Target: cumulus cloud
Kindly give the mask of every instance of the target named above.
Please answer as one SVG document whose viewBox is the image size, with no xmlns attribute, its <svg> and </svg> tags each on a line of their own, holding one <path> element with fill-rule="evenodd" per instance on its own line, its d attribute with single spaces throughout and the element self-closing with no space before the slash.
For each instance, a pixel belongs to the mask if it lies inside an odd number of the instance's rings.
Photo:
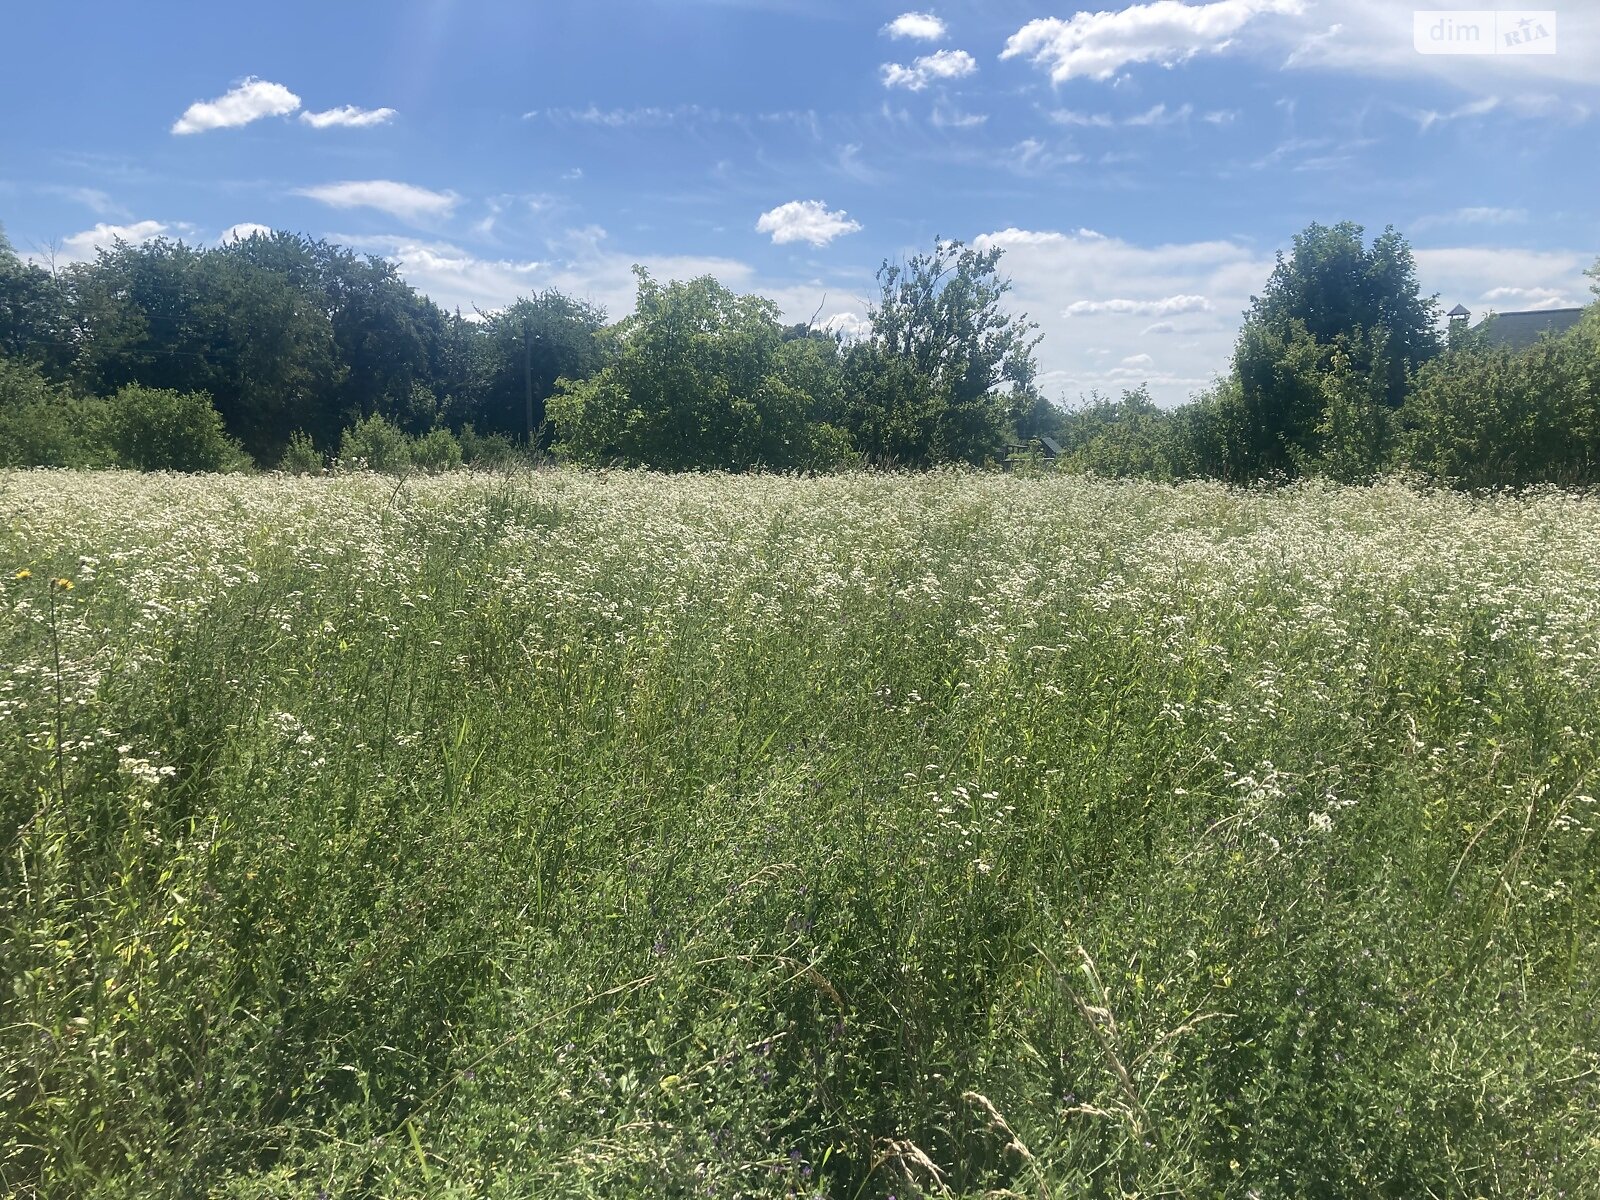
<svg viewBox="0 0 1600 1200">
<path fill-rule="evenodd" d="M 1487 247 L 1452 247 L 1444 248 L 1418 248 L 1414 253 L 1424 294 L 1437 293 L 1446 309 L 1461 301 L 1480 316 L 1488 310 L 1507 311 L 1526 309 L 1576 307 L 1592 300 L 1583 271 L 1593 263 L 1593 251 L 1527 250 Z"/>
<path fill-rule="evenodd" d="M 880 32 L 890 37 L 923 40 L 937 40 L 946 36 L 947 28 L 944 22 L 933 14 L 921 12 L 908 12 L 901 15 L 884 27 Z"/>
<path fill-rule="evenodd" d="M 1032 314 L 1045 337 L 1038 351 L 1040 383 L 1048 396 L 1070 399 L 1093 390 L 1113 394 L 1130 383 L 1148 383 L 1153 397 L 1164 406 L 1183 402 L 1226 370 L 1251 296 L 1260 292 L 1273 270 L 1273 246 L 1228 239 L 1173 243 L 1136 243 L 1090 231 L 1042 231 L 1011 228 L 974 238 L 977 249 L 1006 248 L 1004 267 L 1013 282 L 1011 307 Z M 1589 296 L 1584 270 L 1594 262 L 1593 249 L 1537 251 L 1486 247 L 1420 248 L 1415 251 L 1422 294 L 1438 294 L 1445 308 L 1462 301 L 1476 313 L 1580 304 Z M 1151 354 L 1157 363 L 1150 367 L 1123 365 L 1140 354 Z M 1068 315 L 1068 309 L 1086 302 L 1095 308 L 1092 314 Z M 1116 280 L 1116 303 L 1106 299 L 1106 280 Z M 1293 230 L 1285 226 L 1280 235 L 1286 243 Z"/>
<path fill-rule="evenodd" d="M 241 240 L 247 240 L 256 235 L 269 236 L 274 232 L 270 227 L 262 224 L 250 222 L 233 224 L 218 237 L 219 244 L 225 244 Z"/>
<path fill-rule="evenodd" d="M 1212 311 L 1213 306 L 1205 296 L 1180 294 L 1158 299 L 1136 300 L 1131 299 L 1081 300 L 1068 305 L 1064 312 L 1069 317 L 1096 316 L 1109 314 L 1147 317 L 1166 317 L 1191 313 Z"/>
<path fill-rule="evenodd" d="M 931 55 L 919 57 L 909 66 L 896 63 L 887 63 L 880 68 L 883 85 L 887 88 L 901 87 L 913 91 L 921 91 L 931 83 L 960 79 L 974 74 L 978 69 L 976 60 L 964 50 L 941 50 Z"/>
<path fill-rule="evenodd" d="M 318 129 L 337 127 L 361 128 L 384 124 L 392 120 L 397 114 L 396 109 L 385 107 L 368 110 L 352 105 L 346 105 L 317 112 L 302 111 L 299 119 L 304 123 Z"/>
<path fill-rule="evenodd" d="M 426 218 L 449 216 L 461 198 L 453 192 L 438 192 L 410 184 L 388 180 L 368 180 L 339 182 L 298 189 L 295 193 L 337 208 L 373 208 L 404 220 L 415 222 Z"/>
<path fill-rule="evenodd" d="M 168 224 L 153 220 L 144 220 L 125 225 L 98 223 L 91 229 L 64 238 L 61 244 L 66 256 L 73 260 L 86 260 L 92 258 L 97 250 L 111 248 L 117 240 L 132 244 L 139 244 L 176 232 Z"/>
<path fill-rule="evenodd" d="M 1172 67 L 1197 55 L 1220 53 L 1232 45 L 1236 36 L 1259 17 L 1276 14 L 1297 15 L 1305 11 L 1305 0 L 1216 0 L 1212 3 L 1193 5 L 1174 0 L 1155 0 L 1116 11 L 1079 12 L 1069 19 L 1042 18 L 1029 22 L 1008 40 L 1001 58 L 1023 57 L 1048 70 L 1053 82 L 1062 83 L 1075 78 L 1110 79 L 1127 66 L 1146 63 Z"/>
<path fill-rule="evenodd" d="M 633 310 L 636 292 L 633 264 L 643 265 L 657 280 L 686 279 L 710 274 L 734 291 L 759 293 L 777 302 L 787 322 L 816 320 L 817 326 L 855 337 L 864 327 L 867 302 L 837 280 L 776 281 L 760 279 L 749 264 L 722 257 L 650 255 L 616 249 L 601 227 L 574 229 L 549 242 L 541 259 L 481 258 L 454 244 L 395 235 L 375 236 L 332 235 L 337 242 L 391 259 L 408 282 L 446 308 L 494 310 L 510 304 L 533 291 L 550 287 L 601 306 L 614 319 Z M 863 272 L 863 291 L 872 277 Z"/>
<path fill-rule="evenodd" d="M 842 211 L 829 211 L 821 200 L 793 201 L 779 206 L 761 215 L 756 226 L 758 232 L 770 234 L 774 245 L 803 241 L 815 247 L 824 246 L 841 236 L 858 231 L 863 227 Z"/>
<path fill-rule="evenodd" d="M 172 134 L 185 135 L 225 128 L 239 127 L 267 117 L 288 115 L 300 108 L 301 99 L 285 86 L 253 77 L 249 77 L 215 100 L 197 102 L 190 105 L 171 128 Z"/>
</svg>

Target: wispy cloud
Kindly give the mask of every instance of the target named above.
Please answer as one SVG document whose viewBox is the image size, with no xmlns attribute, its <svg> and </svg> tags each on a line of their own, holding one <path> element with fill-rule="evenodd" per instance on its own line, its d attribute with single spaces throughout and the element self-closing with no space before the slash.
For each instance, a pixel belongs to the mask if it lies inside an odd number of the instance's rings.
<svg viewBox="0 0 1600 1200">
<path fill-rule="evenodd" d="M 439 192 L 406 183 L 387 180 L 347 181 L 296 189 L 294 193 L 337 208 L 372 208 L 405 220 L 414 222 L 425 218 L 449 216 L 461 198 L 454 192 Z"/>
<path fill-rule="evenodd" d="M 841 236 L 860 231 L 862 226 L 843 211 L 830 211 L 822 201 L 791 201 L 761 215 L 756 226 L 758 232 L 770 234 L 774 245 L 804 241 L 815 247 L 824 246 Z"/>
<path fill-rule="evenodd" d="M 249 76 L 218 99 L 191 104 L 172 127 L 171 132 L 176 135 L 188 135 L 217 129 L 239 127 L 267 117 L 288 115 L 300 108 L 301 99 L 285 86 Z"/>
<path fill-rule="evenodd" d="M 947 35 L 947 27 L 945 22 L 933 14 L 921 12 L 906 12 L 882 28 L 881 33 L 890 37 L 923 40 L 938 40 Z"/>
<path fill-rule="evenodd" d="M 319 129 L 334 127 L 364 128 L 389 123 L 397 114 L 396 110 L 388 107 L 365 109 L 352 105 L 346 105 L 317 112 L 301 111 L 300 120 L 311 127 Z"/>
<path fill-rule="evenodd" d="M 909 66 L 896 63 L 886 63 L 880 69 L 883 85 L 887 88 L 903 88 L 913 91 L 921 91 L 931 83 L 956 80 L 970 76 L 978 70 L 976 60 L 964 50 L 940 50 L 931 55 L 919 57 Z"/>
<path fill-rule="evenodd" d="M 1213 305 L 1206 297 L 1199 295 L 1180 294 L 1161 298 L 1137 300 L 1133 299 L 1081 300 L 1068 305 L 1063 314 L 1070 317 L 1110 315 L 1152 317 L 1167 317 L 1192 313 L 1212 311 Z"/>
<path fill-rule="evenodd" d="M 1460 208 L 1449 212 L 1425 215 L 1413 223 L 1412 228 L 1418 231 L 1441 226 L 1482 225 L 1496 226 L 1526 222 L 1529 214 L 1527 209 L 1480 206 Z"/>
<path fill-rule="evenodd" d="M 967 113 L 955 108 L 941 104 L 936 106 L 930 118 L 930 122 L 935 128 L 971 129 L 983 126 L 989 119 L 987 114 Z"/>
<path fill-rule="evenodd" d="M 118 203 L 106 192 L 100 189 L 88 187 L 47 184 L 37 188 L 41 193 L 79 204 L 99 216 L 119 218 L 128 218 L 131 214 L 126 207 Z"/>
</svg>

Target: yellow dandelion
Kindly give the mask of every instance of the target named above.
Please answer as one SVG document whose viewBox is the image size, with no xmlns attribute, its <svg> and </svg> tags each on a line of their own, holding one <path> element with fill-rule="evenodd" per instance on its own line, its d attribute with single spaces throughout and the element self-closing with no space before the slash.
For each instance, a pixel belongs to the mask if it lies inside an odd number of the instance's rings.
<svg viewBox="0 0 1600 1200">
<path fill-rule="evenodd" d="M 63 591 L 69 591 L 74 588 L 74 584 L 70 579 L 63 577 L 59 577 L 53 580 L 54 586 Z"/>
<path fill-rule="evenodd" d="M 15 580 L 25 580 L 31 578 L 32 574 L 31 570 L 24 568 L 15 572 L 14 577 Z"/>
</svg>

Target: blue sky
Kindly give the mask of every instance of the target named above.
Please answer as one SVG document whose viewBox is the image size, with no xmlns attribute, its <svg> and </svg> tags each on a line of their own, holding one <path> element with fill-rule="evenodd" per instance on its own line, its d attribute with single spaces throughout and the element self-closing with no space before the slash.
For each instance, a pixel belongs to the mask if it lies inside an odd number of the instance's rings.
<svg viewBox="0 0 1600 1200">
<path fill-rule="evenodd" d="M 585 4 L 496 0 L 280 0 L 272 5 L 95 3 L 9 5 L 0 20 L 7 60 L 0 87 L 0 222 L 20 252 L 59 262 L 86 257 L 118 232 L 132 240 L 161 234 L 209 244 L 253 223 L 329 237 L 396 260 L 414 284 L 448 306 L 493 308 L 537 287 L 556 286 L 626 313 L 635 261 L 666 278 L 711 272 L 735 288 L 768 293 L 796 320 L 819 313 L 846 330 L 863 318 L 877 263 L 928 248 L 937 236 L 1004 246 L 1016 304 L 1041 324 L 1045 391 L 1061 400 L 1148 382 L 1162 402 L 1180 402 L 1224 368 L 1241 311 L 1293 234 L 1311 220 L 1397 224 L 1416 245 L 1425 289 L 1480 311 L 1577 304 L 1589 297 L 1582 271 L 1600 251 L 1600 6 L 1570 4 L 1556 14 L 1554 55 L 1419 55 L 1413 43 L 1413 4 L 1376 0 L 1107 0 L 1085 7 L 1042 0 L 959 0 L 934 5 L 833 0 L 588 0 Z"/>
</svg>

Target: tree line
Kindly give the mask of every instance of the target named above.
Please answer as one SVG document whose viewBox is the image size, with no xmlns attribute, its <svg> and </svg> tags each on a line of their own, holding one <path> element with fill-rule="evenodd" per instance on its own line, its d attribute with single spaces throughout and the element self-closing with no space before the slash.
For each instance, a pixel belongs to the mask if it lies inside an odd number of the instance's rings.
<svg viewBox="0 0 1600 1200">
<path fill-rule="evenodd" d="M 431 469 L 547 452 L 582 464 L 741 471 L 998 464 L 1040 434 L 1060 442 L 1064 468 L 1169 479 L 1212 477 L 1237 482 L 1320 473 L 1351 481 L 1402 468 L 1465 486 L 1592 481 L 1600 458 L 1600 305 L 1571 333 L 1522 352 L 1494 349 L 1480 332 L 1440 333 L 1437 301 L 1420 293 L 1411 247 L 1391 228 L 1370 242 L 1349 223 L 1299 233 L 1247 313 L 1228 372 L 1190 404 L 1164 411 L 1141 389 L 1063 410 L 1039 393 L 1036 324 L 1007 310 L 1001 251 L 942 241 L 903 264 L 883 263 L 865 335 L 850 339 L 807 325 L 786 325 L 773 301 L 732 292 L 711 277 L 661 283 L 638 267 L 635 311 L 615 323 L 598 307 L 550 289 L 490 313 L 447 312 L 405 283 L 392 263 L 288 232 L 261 234 L 205 249 L 165 239 L 99 250 L 94 260 L 53 271 L 22 260 L 0 234 L 0 465 L 320 469 L 326 461 Z"/>
</svg>

